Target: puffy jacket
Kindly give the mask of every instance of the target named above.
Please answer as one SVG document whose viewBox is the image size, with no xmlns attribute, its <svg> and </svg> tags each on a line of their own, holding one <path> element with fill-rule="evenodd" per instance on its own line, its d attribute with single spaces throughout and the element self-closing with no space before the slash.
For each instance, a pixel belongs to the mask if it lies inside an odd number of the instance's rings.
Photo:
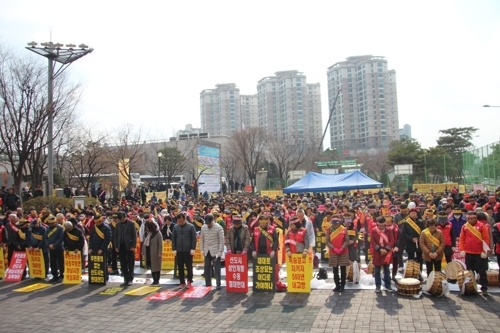
<svg viewBox="0 0 500 333">
<path fill-rule="evenodd" d="M 222 227 L 217 223 L 212 223 L 212 226 L 209 228 L 206 224 L 201 228 L 200 239 L 200 248 L 205 256 L 210 252 L 211 256 L 215 255 L 219 252 L 223 252 L 224 248 L 224 231 Z"/>
<path fill-rule="evenodd" d="M 192 223 L 187 222 L 182 226 L 178 223 L 173 227 L 172 240 L 172 250 L 180 252 L 188 252 L 196 249 L 196 230 Z"/>
</svg>

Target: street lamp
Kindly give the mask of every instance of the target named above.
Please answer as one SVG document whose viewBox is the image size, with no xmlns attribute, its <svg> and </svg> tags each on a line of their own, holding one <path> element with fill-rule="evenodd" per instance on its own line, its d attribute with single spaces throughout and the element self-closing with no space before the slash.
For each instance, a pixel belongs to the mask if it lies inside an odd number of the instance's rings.
<svg viewBox="0 0 500 333">
<path fill-rule="evenodd" d="M 158 152 L 157 157 L 158 155 L 158 172 L 159 170 L 158 176 L 158 180 L 157 184 L 159 185 L 160 178 L 161 172 L 161 159 L 163 155 L 162 152 Z"/>
<path fill-rule="evenodd" d="M 39 48 L 37 42 L 30 42 L 26 48 L 31 51 L 48 59 L 48 93 L 47 110 L 48 114 L 47 143 L 48 157 L 47 155 L 48 165 L 48 187 L 47 196 L 52 195 L 53 191 L 53 118 L 53 80 L 64 71 L 71 63 L 92 52 L 94 50 L 83 43 L 78 46 L 71 44 L 64 44 L 49 42 L 41 43 Z M 62 64 L 54 73 L 55 62 Z"/>
</svg>

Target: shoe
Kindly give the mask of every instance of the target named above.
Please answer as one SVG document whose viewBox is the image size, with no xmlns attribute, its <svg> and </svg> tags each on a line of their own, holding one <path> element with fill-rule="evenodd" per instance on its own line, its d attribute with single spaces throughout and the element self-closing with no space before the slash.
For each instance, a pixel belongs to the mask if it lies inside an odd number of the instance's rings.
<svg viewBox="0 0 500 333">
<path fill-rule="evenodd" d="M 186 287 L 187 286 L 183 283 L 179 285 L 179 289 L 185 289 Z"/>
<path fill-rule="evenodd" d="M 108 274 L 113 275 L 119 275 L 120 274 L 118 270 L 113 270 Z"/>
<path fill-rule="evenodd" d="M 332 290 L 336 292 L 340 291 L 340 288 L 342 288 L 338 285 Z"/>
<path fill-rule="evenodd" d="M 221 286 L 217 286 L 216 289 L 217 290 L 221 290 Z"/>
<path fill-rule="evenodd" d="M 122 287 L 128 286 L 128 281 L 126 281 L 121 284 L 119 285 Z"/>
<path fill-rule="evenodd" d="M 188 280 L 186 287 L 188 289 L 192 287 L 192 282 L 189 282 Z"/>
<path fill-rule="evenodd" d="M 398 271 L 399 273 L 403 273 L 404 272 L 404 268 L 399 268 Z"/>
<path fill-rule="evenodd" d="M 130 281 L 126 283 L 127 286 L 131 286 L 134 284 L 132 283 L 134 282 Z"/>
<path fill-rule="evenodd" d="M 340 286 L 339 291 L 339 292 L 343 292 L 344 290 L 344 286 Z"/>
<path fill-rule="evenodd" d="M 386 287 L 386 291 L 390 293 L 394 293 L 396 290 L 391 287 L 387 288 Z"/>
<path fill-rule="evenodd" d="M 482 295 L 486 297 L 487 296 L 489 295 L 487 291 L 488 290 L 482 290 Z"/>
<path fill-rule="evenodd" d="M 381 291 L 381 287 L 377 287 L 376 286 L 375 293 L 380 293 Z"/>
<path fill-rule="evenodd" d="M 149 285 L 155 287 L 156 287 L 160 285 L 158 282 L 154 282 Z"/>
<path fill-rule="evenodd" d="M 50 279 L 49 282 L 59 282 L 59 278 L 58 277 L 54 277 Z"/>
</svg>

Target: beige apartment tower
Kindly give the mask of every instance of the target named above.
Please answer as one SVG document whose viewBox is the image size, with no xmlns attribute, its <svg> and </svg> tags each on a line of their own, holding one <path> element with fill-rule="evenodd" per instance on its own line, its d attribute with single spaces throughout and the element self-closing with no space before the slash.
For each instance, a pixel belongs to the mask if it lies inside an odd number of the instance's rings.
<svg viewBox="0 0 500 333">
<path fill-rule="evenodd" d="M 339 62 L 327 69 L 329 108 L 330 111 L 338 91 L 340 90 L 338 99 L 332 114 L 330 125 L 330 141 L 332 149 L 337 149 L 344 155 L 350 155 L 373 148 L 378 149 L 387 149 L 391 141 L 399 139 L 399 129 L 396 82 L 396 70 L 389 70 L 385 57 L 366 55 L 349 57 L 345 61 Z"/>
<path fill-rule="evenodd" d="M 258 109 L 258 126 L 265 128 L 277 139 L 282 140 L 289 140 L 294 143 L 298 139 L 310 144 L 319 144 L 322 136 L 321 101 L 320 83 L 308 84 L 304 74 L 295 70 L 277 72 L 272 76 L 266 77 L 260 80 L 257 85 Z"/>
</svg>

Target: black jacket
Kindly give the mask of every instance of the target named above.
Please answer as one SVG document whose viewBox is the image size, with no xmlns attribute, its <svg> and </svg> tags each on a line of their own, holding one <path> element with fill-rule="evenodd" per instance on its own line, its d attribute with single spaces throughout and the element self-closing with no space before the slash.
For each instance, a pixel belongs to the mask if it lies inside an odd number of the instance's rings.
<svg viewBox="0 0 500 333">
<path fill-rule="evenodd" d="M 127 219 L 125 222 L 117 222 L 114 234 L 113 244 L 115 247 L 115 249 L 119 249 L 121 246 L 123 240 L 126 249 L 136 248 L 136 241 L 137 233 L 135 225 L 133 222 Z M 122 233 L 124 236 L 123 238 Z"/>
<path fill-rule="evenodd" d="M 112 234 L 111 230 L 109 226 L 101 223 L 101 226 L 94 225 L 91 231 L 89 242 L 89 249 L 93 251 L 95 255 L 100 250 L 106 252 L 110 243 L 112 239 Z M 96 230 L 97 227 L 104 235 L 104 238 L 101 238 Z"/>
<path fill-rule="evenodd" d="M 182 226 L 179 224 L 175 224 L 172 235 L 172 250 L 180 252 L 188 252 L 196 249 L 196 231 L 194 226 L 191 223 L 187 222 Z"/>
<path fill-rule="evenodd" d="M 64 246 L 65 250 L 74 251 L 74 250 L 78 250 L 83 251 L 84 243 L 85 245 L 84 238 L 84 237 L 81 231 L 81 230 L 76 227 L 72 227 L 74 228 L 70 231 L 65 231 L 64 236 Z"/>
</svg>

